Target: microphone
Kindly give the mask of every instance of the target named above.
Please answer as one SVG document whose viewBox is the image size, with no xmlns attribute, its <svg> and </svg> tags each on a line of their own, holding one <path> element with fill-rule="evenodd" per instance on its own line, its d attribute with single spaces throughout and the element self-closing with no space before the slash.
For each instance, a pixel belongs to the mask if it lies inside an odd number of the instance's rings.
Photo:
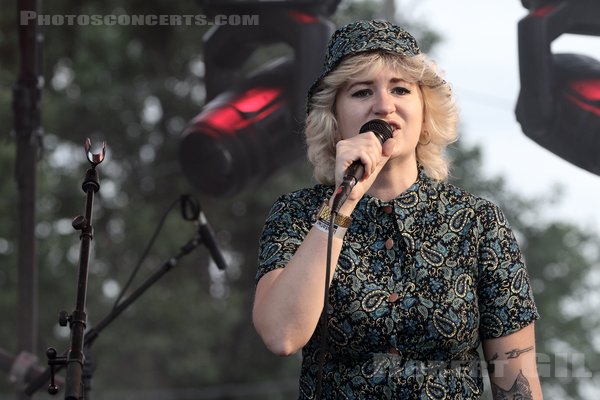
<svg viewBox="0 0 600 400">
<path fill-rule="evenodd" d="M 220 270 L 225 270 L 227 266 L 224 256 L 218 245 L 212 229 L 202 209 L 200 203 L 192 196 L 188 195 L 184 195 L 181 197 L 182 205 L 182 212 L 184 219 L 191 220 L 196 220 L 198 227 L 198 231 L 203 242 L 209 251 L 212 258 L 215 263 Z"/>
<path fill-rule="evenodd" d="M 356 160 L 347 169 L 342 182 L 335 194 L 332 206 L 333 211 L 338 212 L 341 205 L 345 202 L 353 188 L 362 177 L 364 173 L 364 166 L 360 160 Z M 359 133 L 373 132 L 382 145 L 385 141 L 393 136 L 393 129 L 386 121 L 379 119 L 374 119 L 365 123 L 360 129 Z"/>
</svg>

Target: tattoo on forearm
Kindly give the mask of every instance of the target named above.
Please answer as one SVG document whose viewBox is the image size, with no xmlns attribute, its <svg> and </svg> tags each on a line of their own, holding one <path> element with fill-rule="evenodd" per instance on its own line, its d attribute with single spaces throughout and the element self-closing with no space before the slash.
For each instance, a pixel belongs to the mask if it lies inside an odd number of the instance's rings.
<svg viewBox="0 0 600 400">
<path fill-rule="evenodd" d="M 494 400 L 533 400 L 533 398 L 529 382 L 528 381 L 523 374 L 521 369 L 515 381 L 510 389 L 506 390 L 501 388 L 493 382 L 491 386 Z"/>
<path fill-rule="evenodd" d="M 515 348 L 509 351 L 504 353 L 507 359 L 513 359 L 518 357 L 522 354 L 533 350 L 534 349 L 533 345 L 524 349 Z M 499 357 L 498 353 L 494 353 L 494 354 L 489 360 L 487 365 L 488 373 L 492 375 L 495 371 L 495 363 Z"/>
<path fill-rule="evenodd" d="M 520 356 L 522 354 L 530 351 L 533 350 L 533 346 L 531 346 L 529 347 L 524 349 L 520 349 L 516 348 L 511 350 L 510 351 L 505 353 L 506 354 L 508 359 L 516 358 Z"/>
</svg>

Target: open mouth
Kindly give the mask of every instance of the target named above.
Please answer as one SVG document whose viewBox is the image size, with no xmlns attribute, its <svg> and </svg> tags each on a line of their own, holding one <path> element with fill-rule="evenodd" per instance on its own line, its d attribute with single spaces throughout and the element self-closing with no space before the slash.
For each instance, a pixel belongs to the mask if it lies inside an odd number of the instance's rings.
<svg viewBox="0 0 600 400">
<path fill-rule="evenodd" d="M 397 122 L 391 121 L 386 121 L 392 128 L 393 130 L 400 129 L 400 128 L 399 124 L 395 123 Z"/>
<path fill-rule="evenodd" d="M 395 122 L 389 121 L 387 121 L 390 126 L 392 127 L 393 133 L 394 134 L 396 130 L 401 130 L 401 129 L 400 125 Z"/>
</svg>

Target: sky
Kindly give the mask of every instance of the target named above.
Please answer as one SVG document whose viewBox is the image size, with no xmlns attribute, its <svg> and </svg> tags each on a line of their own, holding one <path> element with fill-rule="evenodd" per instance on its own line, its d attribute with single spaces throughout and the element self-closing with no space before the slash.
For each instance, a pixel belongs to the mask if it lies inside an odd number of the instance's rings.
<svg viewBox="0 0 600 400">
<path fill-rule="evenodd" d="M 483 152 L 484 172 L 487 176 L 504 175 L 510 189 L 528 198 L 550 197 L 553 187 L 559 184 L 563 191 L 560 201 L 546 208 L 543 214 L 544 218 L 574 222 L 582 227 L 600 231 L 600 176 L 590 173 L 563 160 L 526 137 L 515 117 L 514 110 L 520 87 L 518 66 L 517 23 L 528 13 L 519 0 L 490 1 L 486 0 L 396 0 L 396 10 L 400 20 L 418 20 L 436 29 L 444 39 L 430 54 L 445 74 L 445 78 L 452 84 L 461 112 L 461 139 L 467 143 L 481 145 Z M 563 35 L 552 42 L 552 51 L 586 54 L 600 61 L 600 37 Z"/>
</svg>

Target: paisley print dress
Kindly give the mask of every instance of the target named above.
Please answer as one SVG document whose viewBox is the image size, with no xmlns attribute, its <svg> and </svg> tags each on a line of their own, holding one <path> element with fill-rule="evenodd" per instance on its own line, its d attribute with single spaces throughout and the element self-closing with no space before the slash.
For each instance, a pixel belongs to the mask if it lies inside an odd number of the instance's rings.
<svg viewBox="0 0 600 400">
<path fill-rule="evenodd" d="M 420 169 L 418 180 L 400 196 L 387 203 L 366 194 L 354 210 L 352 223 L 346 235 L 330 289 L 328 336 L 323 383 L 324 399 L 477 399 L 483 392 L 482 367 L 478 350 L 482 339 L 501 337 L 523 328 L 539 317 L 534 302 L 527 272 L 517 242 L 500 209 L 492 203 L 448 183 L 432 180 Z M 267 272 L 285 266 L 310 230 L 321 204 L 332 195 L 333 186 L 317 185 L 279 197 L 273 206 L 266 220 L 260 241 L 257 281 Z M 299 399 L 314 399 L 318 372 L 321 332 L 318 326 L 311 339 L 304 348 L 299 390 Z"/>
</svg>

